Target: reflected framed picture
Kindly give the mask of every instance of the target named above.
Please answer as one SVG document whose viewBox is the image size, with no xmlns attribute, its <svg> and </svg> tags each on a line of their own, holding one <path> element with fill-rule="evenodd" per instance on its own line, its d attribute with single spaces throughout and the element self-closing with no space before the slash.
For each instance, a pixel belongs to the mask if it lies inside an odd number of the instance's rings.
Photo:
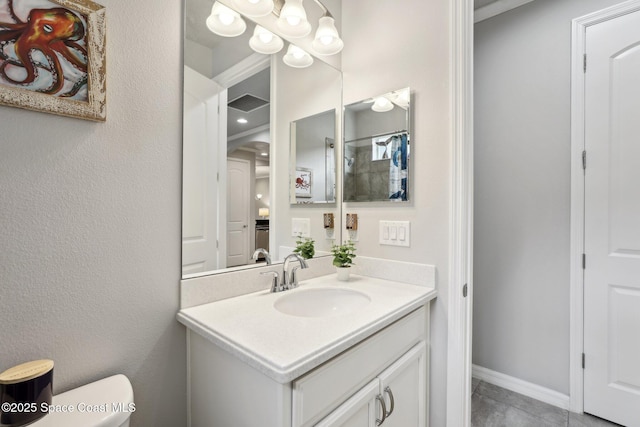
<svg viewBox="0 0 640 427">
<path fill-rule="evenodd" d="M 0 104 L 83 119 L 99 121 L 106 121 L 105 7 L 89 0 L 0 0 Z"/>
<path fill-rule="evenodd" d="M 311 198 L 312 196 L 311 190 L 312 180 L 312 173 L 311 169 L 297 167 L 295 175 L 295 196 L 298 198 Z"/>
</svg>

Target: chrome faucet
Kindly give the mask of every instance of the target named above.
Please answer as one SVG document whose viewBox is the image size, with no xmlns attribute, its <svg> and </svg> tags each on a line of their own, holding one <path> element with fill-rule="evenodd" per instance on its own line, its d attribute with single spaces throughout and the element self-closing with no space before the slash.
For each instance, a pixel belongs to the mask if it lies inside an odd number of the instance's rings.
<svg viewBox="0 0 640 427">
<path fill-rule="evenodd" d="M 297 277 L 297 270 L 300 268 L 305 269 L 309 267 L 306 260 L 296 253 L 292 253 L 286 257 L 283 264 L 282 283 L 282 290 L 286 290 L 294 288 L 298 286 Z M 289 272 L 289 266 L 290 262 L 295 262 L 298 261 L 300 265 L 293 268 L 290 274 Z"/>
<path fill-rule="evenodd" d="M 267 266 L 268 264 L 269 266 L 272 262 L 271 261 L 271 257 L 269 253 L 266 249 L 262 248 L 257 248 L 253 254 L 252 259 L 257 261 L 260 254 L 263 254 L 265 258 Z"/>
</svg>

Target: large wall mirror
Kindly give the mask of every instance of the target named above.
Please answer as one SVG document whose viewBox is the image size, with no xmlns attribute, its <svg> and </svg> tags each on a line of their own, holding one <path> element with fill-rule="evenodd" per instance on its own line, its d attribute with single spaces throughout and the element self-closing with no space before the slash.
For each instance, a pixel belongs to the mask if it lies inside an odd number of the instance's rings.
<svg viewBox="0 0 640 427">
<path fill-rule="evenodd" d="M 268 250 L 275 262 L 283 259 L 294 247 L 298 238 L 292 230 L 294 220 L 306 220 L 305 235 L 315 240 L 317 255 L 327 253 L 334 239 L 340 239 L 340 224 L 336 224 L 337 233 L 329 233 L 323 227 L 323 214 L 329 212 L 340 218 L 339 204 L 324 205 L 322 210 L 313 206 L 291 207 L 289 197 L 290 123 L 328 111 L 341 111 L 342 75 L 336 68 L 317 58 L 307 68 L 293 68 L 282 62 L 287 48 L 276 54 L 266 55 L 254 52 L 248 44 L 257 24 L 244 17 L 247 29 L 238 37 L 222 37 L 209 31 L 205 22 L 214 5 L 214 0 L 185 0 L 184 77 L 182 278 L 216 273 L 229 268 L 245 268 L 264 264 L 264 256 L 253 259 L 254 251 L 260 247 Z M 321 16 L 323 12 L 306 6 L 310 21 Z M 340 0 L 328 0 L 324 4 L 340 13 Z M 337 200 L 336 189 L 342 185 L 334 177 L 332 197 Z M 341 133 L 334 131 L 334 144 L 340 145 Z M 327 162 L 323 153 L 318 162 Z"/>
<path fill-rule="evenodd" d="M 347 202 L 369 202 L 380 201 L 403 202 L 409 200 L 410 121 L 410 88 L 407 87 L 348 105 L 344 108 L 344 143 L 343 200 Z"/>
</svg>

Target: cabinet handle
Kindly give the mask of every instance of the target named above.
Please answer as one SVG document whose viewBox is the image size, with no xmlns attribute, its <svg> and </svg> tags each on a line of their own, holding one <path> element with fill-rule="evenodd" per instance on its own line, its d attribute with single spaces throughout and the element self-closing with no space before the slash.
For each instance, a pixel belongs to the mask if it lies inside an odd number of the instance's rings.
<svg viewBox="0 0 640 427">
<path fill-rule="evenodd" d="M 379 395 L 376 396 L 376 400 L 380 402 L 382 410 L 382 419 L 376 419 L 376 426 L 379 426 L 383 424 L 387 416 L 386 405 L 383 396 L 379 394 Z"/>
<path fill-rule="evenodd" d="M 394 397 L 392 391 L 388 385 L 384 390 L 384 392 L 388 394 L 390 399 L 390 409 L 388 413 L 386 414 L 385 418 L 390 416 L 393 413 L 394 409 Z"/>
</svg>

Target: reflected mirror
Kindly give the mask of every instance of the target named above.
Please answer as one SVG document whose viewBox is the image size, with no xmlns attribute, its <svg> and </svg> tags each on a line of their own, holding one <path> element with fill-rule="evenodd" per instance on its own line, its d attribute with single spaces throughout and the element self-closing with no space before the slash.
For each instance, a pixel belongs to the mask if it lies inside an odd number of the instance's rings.
<svg viewBox="0 0 640 427">
<path fill-rule="evenodd" d="M 410 89 L 408 87 L 345 106 L 344 112 L 344 137 L 343 202 L 367 202 L 380 201 L 401 202 L 409 200 L 410 120 Z"/>
<path fill-rule="evenodd" d="M 332 109 L 315 115 L 297 120 L 292 122 L 290 128 L 291 145 L 290 152 L 291 163 L 290 168 L 292 178 L 291 182 L 290 195 L 291 204 L 335 203 L 336 181 L 336 110 Z"/>
<path fill-rule="evenodd" d="M 298 119 L 331 109 L 341 110 L 341 72 L 317 58 L 309 68 L 292 68 L 282 61 L 287 49 L 272 55 L 256 53 L 248 46 L 256 24 L 244 17 L 248 28 L 238 37 L 221 37 L 208 30 L 205 20 L 212 10 L 213 0 L 185 0 L 184 74 L 182 276 L 186 278 L 215 273 L 231 267 L 245 268 L 263 264 L 265 260 L 262 255 L 252 259 L 256 248 L 267 248 L 274 262 L 281 260 L 295 248 L 296 236 L 292 231 L 293 219 L 303 219 L 308 226 L 304 232 L 316 240 L 316 254 L 327 253 L 332 242 L 323 228 L 323 213 L 329 212 L 340 218 L 339 205 L 333 205 L 331 209 L 291 211 L 289 196 L 289 124 Z M 308 15 L 320 17 L 324 11 L 308 7 Z M 339 1 L 331 0 L 331 7 L 340 10 Z"/>
</svg>

